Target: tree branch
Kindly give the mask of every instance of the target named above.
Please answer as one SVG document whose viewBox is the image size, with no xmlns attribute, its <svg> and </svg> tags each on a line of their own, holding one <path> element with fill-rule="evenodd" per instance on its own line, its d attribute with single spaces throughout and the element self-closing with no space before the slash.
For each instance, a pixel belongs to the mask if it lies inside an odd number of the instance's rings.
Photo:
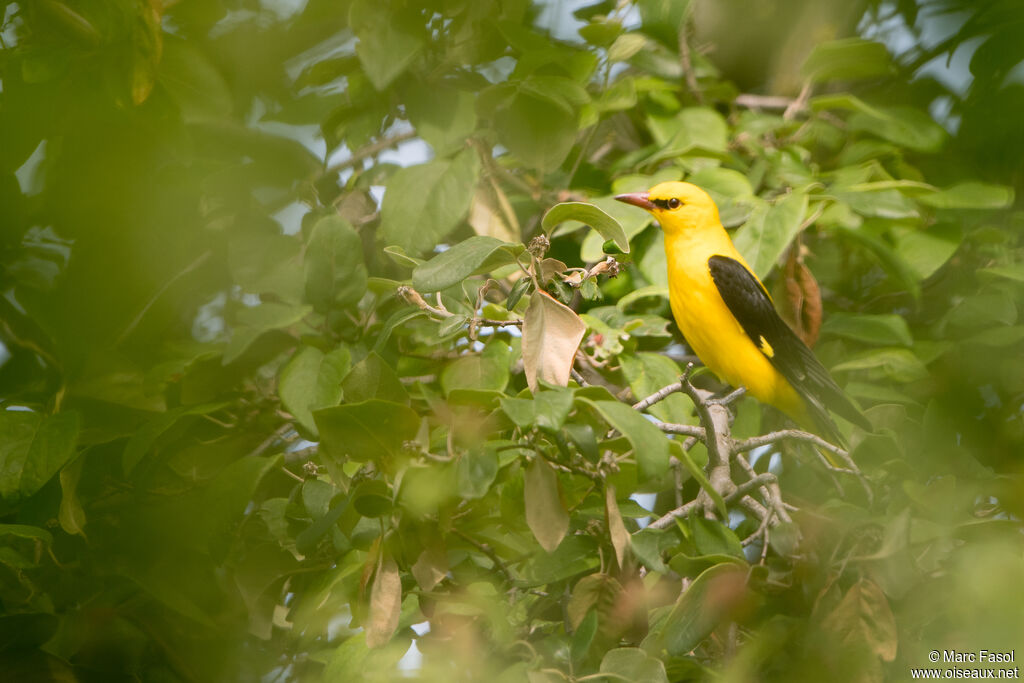
<svg viewBox="0 0 1024 683">
<path fill-rule="evenodd" d="M 434 316 L 441 318 L 451 318 L 458 315 L 447 310 L 439 300 L 439 306 L 433 306 L 426 302 L 416 290 L 409 286 L 401 286 L 396 290 L 399 297 Z M 468 319 L 468 324 L 474 327 L 485 326 L 501 327 L 516 326 L 520 327 L 524 324 L 521 319 L 509 320 L 498 320 L 476 317 Z"/>
<path fill-rule="evenodd" d="M 381 152 L 398 145 L 406 141 L 416 138 L 418 135 L 414 129 L 397 134 L 393 136 L 384 138 L 359 149 L 353 152 L 349 158 L 330 167 L 325 172 L 325 174 L 335 173 L 357 165 L 366 159 L 375 156 Z"/>
</svg>

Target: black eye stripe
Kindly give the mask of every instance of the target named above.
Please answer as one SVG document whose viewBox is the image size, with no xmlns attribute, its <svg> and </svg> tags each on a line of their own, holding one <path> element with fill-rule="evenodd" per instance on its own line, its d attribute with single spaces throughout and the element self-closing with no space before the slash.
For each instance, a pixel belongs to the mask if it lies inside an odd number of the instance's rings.
<svg viewBox="0 0 1024 683">
<path fill-rule="evenodd" d="M 677 208 L 683 204 L 683 202 L 676 198 L 672 198 L 668 199 L 651 199 L 650 201 L 656 206 L 661 209 L 668 210 Z"/>
</svg>

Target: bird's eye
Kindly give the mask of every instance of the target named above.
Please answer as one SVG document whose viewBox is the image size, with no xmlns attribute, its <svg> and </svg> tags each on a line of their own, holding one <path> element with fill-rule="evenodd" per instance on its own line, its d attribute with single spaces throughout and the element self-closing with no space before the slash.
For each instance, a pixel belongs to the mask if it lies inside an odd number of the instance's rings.
<svg viewBox="0 0 1024 683">
<path fill-rule="evenodd" d="M 681 201 L 677 198 L 670 198 L 668 201 L 668 207 L 671 209 L 678 209 L 681 205 Z"/>
</svg>

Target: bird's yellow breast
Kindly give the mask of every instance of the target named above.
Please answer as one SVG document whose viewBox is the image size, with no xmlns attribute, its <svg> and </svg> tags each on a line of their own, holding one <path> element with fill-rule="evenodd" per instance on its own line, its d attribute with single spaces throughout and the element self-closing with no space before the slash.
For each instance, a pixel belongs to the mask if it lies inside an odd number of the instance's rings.
<svg viewBox="0 0 1024 683">
<path fill-rule="evenodd" d="M 774 367 L 767 356 L 750 339 L 723 300 L 711 276 L 708 259 L 717 253 L 744 262 L 741 255 L 736 251 L 724 230 L 718 226 L 717 231 L 709 230 L 666 233 L 665 244 L 668 269 L 671 309 L 680 329 L 696 355 L 722 380 L 734 386 L 743 386 L 751 394 L 763 402 L 773 405 L 800 422 L 807 418 L 803 401 L 787 380 Z"/>
</svg>

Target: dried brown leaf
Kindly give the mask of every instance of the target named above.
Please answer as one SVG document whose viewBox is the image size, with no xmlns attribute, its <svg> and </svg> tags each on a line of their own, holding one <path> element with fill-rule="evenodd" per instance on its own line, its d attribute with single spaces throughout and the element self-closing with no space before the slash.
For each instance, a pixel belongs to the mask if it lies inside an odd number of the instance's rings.
<svg viewBox="0 0 1024 683">
<path fill-rule="evenodd" d="M 630 534 L 626 529 L 619 509 L 617 505 L 615 487 L 609 483 L 606 488 L 606 524 L 619 568 L 622 570 L 626 552 L 630 545 Z"/>
<path fill-rule="evenodd" d="M 532 392 L 537 392 L 538 380 L 542 380 L 558 386 L 567 386 L 576 352 L 586 330 L 586 325 L 573 310 L 562 304 L 543 291 L 537 291 L 532 294 L 529 305 L 525 313 L 522 336 L 522 349 L 524 368 L 528 385 Z"/>
<path fill-rule="evenodd" d="M 542 458 L 536 457 L 528 467 L 524 476 L 524 497 L 527 523 L 540 545 L 548 552 L 553 552 L 561 542 L 569 528 L 569 518 L 562 502 L 556 473 Z"/>
<path fill-rule="evenodd" d="M 381 647 L 388 643 L 397 628 L 401 611 L 402 591 L 399 570 L 393 558 L 385 553 L 377 570 L 371 589 L 369 612 L 365 626 L 366 630 L 366 645 L 371 648 Z"/>
</svg>

